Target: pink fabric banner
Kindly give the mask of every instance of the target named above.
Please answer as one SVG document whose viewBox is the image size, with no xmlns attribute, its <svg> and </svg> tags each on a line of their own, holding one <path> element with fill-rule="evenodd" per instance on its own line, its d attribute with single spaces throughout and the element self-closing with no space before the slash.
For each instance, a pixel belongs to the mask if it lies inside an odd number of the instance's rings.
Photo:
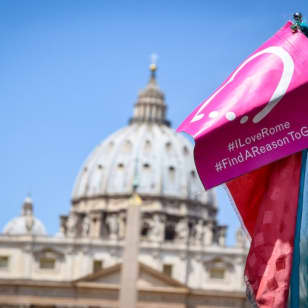
<svg viewBox="0 0 308 308">
<path fill-rule="evenodd" d="M 302 153 L 298 153 L 244 175 L 226 184 L 232 196 L 234 202 L 245 226 L 252 239 L 250 248 L 246 263 L 245 272 L 245 279 L 252 297 L 259 308 L 283 308 L 287 307 L 290 277 L 291 273 L 295 231 L 299 186 Z"/>
<path fill-rule="evenodd" d="M 188 117 L 176 131 L 183 131 L 193 136 L 196 143 L 194 151 L 195 161 L 200 178 L 207 189 L 222 183 L 304 149 L 308 147 L 308 102 L 303 98 L 307 97 L 308 85 L 308 40 L 301 32 L 293 33 L 290 28 L 292 22 L 288 22 L 285 26 L 242 63 L 220 87 L 194 111 Z"/>
</svg>

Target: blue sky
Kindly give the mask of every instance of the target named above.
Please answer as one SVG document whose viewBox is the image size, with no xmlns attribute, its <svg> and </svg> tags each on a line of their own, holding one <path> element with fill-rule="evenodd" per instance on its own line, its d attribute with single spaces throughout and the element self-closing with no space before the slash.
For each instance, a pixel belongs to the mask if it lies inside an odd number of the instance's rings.
<svg viewBox="0 0 308 308">
<path fill-rule="evenodd" d="M 298 10 L 308 15 L 308 1 L 206 1 L 136 1 L 56 0 L 36 1 L 1 0 L 0 5 L 0 97 L 1 110 L 0 131 L 0 168 L 1 172 L 0 199 L 1 210 L 0 229 L 9 220 L 20 213 L 21 203 L 29 191 L 34 201 L 35 213 L 44 223 L 51 234 L 57 233 L 59 223 L 58 215 L 69 213 L 71 191 L 80 166 L 93 148 L 111 133 L 127 124 L 139 89 L 144 87 L 149 77 L 148 69 L 150 54 L 154 52 L 159 55 L 158 82 L 165 93 L 168 106 L 168 116 L 174 128 L 206 97 L 220 85 L 237 65 L 274 33 Z M 238 221 L 224 194 L 219 189 L 219 222 L 230 226 L 228 240 L 231 244 Z M 210 150 L 215 150 L 214 143 Z"/>
</svg>

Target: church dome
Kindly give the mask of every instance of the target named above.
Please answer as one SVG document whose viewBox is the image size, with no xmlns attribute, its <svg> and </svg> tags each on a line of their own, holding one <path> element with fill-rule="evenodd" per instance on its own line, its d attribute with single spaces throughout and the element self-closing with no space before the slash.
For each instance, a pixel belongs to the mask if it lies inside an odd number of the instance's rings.
<svg viewBox="0 0 308 308">
<path fill-rule="evenodd" d="M 133 190 L 134 184 L 138 184 L 137 192 L 141 195 L 165 197 L 181 200 L 190 200 L 208 204 L 215 205 L 215 200 L 213 191 L 205 192 L 203 188 L 193 162 L 193 148 L 190 142 L 183 136 L 177 133 L 169 127 L 170 125 L 165 116 L 166 110 L 164 95 L 157 85 L 155 75 L 156 67 L 151 66 L 151 78 L 145 89 L 140 91 L 133 115 L 128 126 L 121 129 L 113 134 L 100 144 L 90 155 L 82 167 L 77 178 L 73 191 L 72 197 L 73 203 L 83 200 L 95 198 L 119 195 L 130 195 Z"/>
<path fill-rule="evenodd" d="M 33 216 L 33 203 L 31 198 L 27 197 L 24 201 L 23 205 L 22 210 L 21 216 L 15 218 L 8 222 L 4 228 L 3 233 L 7 235 L 25 235 L 29 234 L 36 235 L 46 235 L 46 231 L 44 226 L 40 220 Z"/>
<path fill-rule="evenodd" d="M 81 170 L 74 188 L 73 195 L 73 200 L 102 196 L 120 194 L 131 194 L 136 180 L 138 184 L 137 192 L 141 195 L 155 195 L 171 197 L 182 199 L 196 199 L 207 202 L 210 197 L 211 193 L 204 192 L 194 166 L 192 155 L 193 150 L 189 141 L 165 125 L 159 125 L 144 123 L 133 124 L 120 130 L 113 134 L 99 145 L 88 158 Z"/>
</svg>

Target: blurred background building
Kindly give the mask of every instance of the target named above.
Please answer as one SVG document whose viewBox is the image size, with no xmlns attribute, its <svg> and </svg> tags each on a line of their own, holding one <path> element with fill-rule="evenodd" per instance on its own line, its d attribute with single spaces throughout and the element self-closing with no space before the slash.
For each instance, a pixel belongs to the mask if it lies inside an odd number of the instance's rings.
<svg viewBox="0 0 308 308">
<path fill-rule="evenodd" d="M 156 67 L 153 63 L 150 67 L 150 79 L 146 87 L 140 92 L 128 125 L 114 133 L 95 148 L 81 168 L 74 185 L 70 213 L 60 217 L 60 227 L 57 236 L 48 236 L 43 224 L 35 217 L 32 199 L 27 197 L 22 206 L 20 215 L 7 223 L 0 237 L 0 307 L 118 307 L 121 271 L 126 233 L 127 211 L 134 188 L 141 199 L 141 223 L 139 256 L 139 273 L 137 281 L 138 293 L 138 307 L 190 307 L 248 307 L 245 297 L 245 285 L 243 279 L 243 270 L 248 247 L 241 229 L 236 233 L 236 244 L 232 247 L 225 244 L 227 226 L 219 225 L 216 217 L 218 209 L 214 191 L 204 191 L 194 166 L 192 145 L 187 139 L 173 130 L 166 116 L 167 108 L 164 95 L 156 83 Z M 114 109 L 115 113 L 122 111 Z"/>
</svg>

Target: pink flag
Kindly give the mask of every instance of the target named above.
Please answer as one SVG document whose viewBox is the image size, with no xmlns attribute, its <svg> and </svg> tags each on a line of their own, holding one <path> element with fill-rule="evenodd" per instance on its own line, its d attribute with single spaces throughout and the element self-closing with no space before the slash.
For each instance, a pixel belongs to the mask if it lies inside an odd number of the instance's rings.
<svg viewBox="0 0 308 308">
<path fill-rule="evenodd" d="M 294 233 L 296 221 L 301 160 L 301 153 L 296 153 L 308 147 L 308 39 L 300 32 L 293 33 L 290 28 L 292 23 L 288 22 L 285 26 L 242 63 L 220 87 L 207 99 L 183 122 L 177 131 L 184 131 L 193 136 L 195 140 L 194 158 L 197 169 L 203 185 L 208 188 L 227 182 L 227 186 L 239 213 L 243 224 L 252 239 L 245 270 L 245 277 L 252 297 L 259 308 L 282 308 L 287 306 L 289 283 L 292 264 Z"/>
<path fill-rule="evenodd" d="M 188 117 L 180 126 L 177 131 L 184 131 L 193 136 L 196 142 L 194 153 L 196 166 L 200 177 L 204 185 L 207 189 L 225 182 L 231 179 L 304 149 L 308 147 L 308 114 L 307 101 L 304 99 L 308 90 L 308 40 L 301 32 L 293 33 L 290 28 L 292 22 L 288 22 L 285 26 L 242 63 L 218 89 L 195 110 Z"/>
</svg>

